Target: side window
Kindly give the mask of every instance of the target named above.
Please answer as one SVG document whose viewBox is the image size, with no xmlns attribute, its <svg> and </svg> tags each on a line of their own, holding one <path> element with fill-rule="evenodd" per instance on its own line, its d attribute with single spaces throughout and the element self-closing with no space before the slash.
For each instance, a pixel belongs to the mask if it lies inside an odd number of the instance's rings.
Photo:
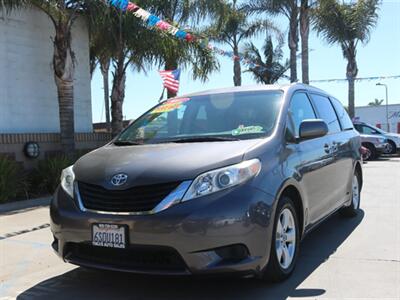
<svg viewBox="0 0 400 300">
<path fill-rule="evenodd" d="M 290 105 L 290 114 L 293 128 L 292 133 L 295 137 L 299 137 L 299 131 L 300 125 L 303 120 L 310 119 L 316 119 L 316 115 L 308 97 L 304 92 L 298 92 L 292 97 Z"/>
<path fill-rule="evenodd" d="M 336 99 L 335 98 L 331 98 L 332 103 L 335 109 L 339 120 L 343 130 L 352 129 L 354 128 L 353 124 L 348 114 L 341 103 Z"/>
<path fill-rule="evenodd" d="M 329 99 L 329 98 L 320 95 L 312 94 L 312 98 L 316 106 L 317 111 L 318 111 L 321 118 L 322 119 L 327 123 L 329 129 L 329 133 L 336 133 L 341 131 L 341 128 L 335 111 Z"/>
<path fill-rule="evenodd" d="M 354 126 L 357 131 L 362 134 L 363 132 L 364 134 L 363 129 L 364 129 L 362 125 L 356 124 Z"/>
<path fill-rule="evenodd" d="M 379 132 L 372 128 L 368 126 L 362 125 L 361 124 L 362 128 L 362 132 L 365 134 L 368 134 L 375 135 L 379 134 Z"/>
</svg>

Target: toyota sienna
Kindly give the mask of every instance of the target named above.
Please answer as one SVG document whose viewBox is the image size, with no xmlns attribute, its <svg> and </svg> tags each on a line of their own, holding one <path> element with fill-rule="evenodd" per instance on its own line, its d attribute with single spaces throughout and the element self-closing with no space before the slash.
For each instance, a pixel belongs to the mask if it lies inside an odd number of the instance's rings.
<svg viewBox="0 0 400 300">
<path fill-rule="evenodd" d="M 64 261 L 84 267 L 150 274 L 181 275 L 191 274 L 196 275 L 232 273 L 277 281 L 285 279 L 293 272 L 303 237 L 324 219 L 338 211 L 347 216 L 355 216 L 359 209 L 363 178 L 360 153 L 361 141 L 346 111 L 337 99 L 316 88 L 300 84 L 285 86 L 240 87 L 203 92 L 164 101 L 141 116 L 107 145 L 82 157 L 72 166 L 63 171 L 60 184 L 51 203 L 51 229 L 54 236 L 53 248 Z"/>
</svg>

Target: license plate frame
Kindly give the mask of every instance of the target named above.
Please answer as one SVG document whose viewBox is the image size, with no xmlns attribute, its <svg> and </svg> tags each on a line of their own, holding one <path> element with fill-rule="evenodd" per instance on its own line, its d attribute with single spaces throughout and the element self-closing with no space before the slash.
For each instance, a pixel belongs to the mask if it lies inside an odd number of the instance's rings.
<svg viewBox="0 0 400 300">
<path fill-rule="evenodd" d="M 126 249 L 128 246 L 128 226 L 126 225 L 105 223 L 95 223 L 91 225 L 91 242 L 93 246 L 97 247 L 117 249 Z"/>
</svg>

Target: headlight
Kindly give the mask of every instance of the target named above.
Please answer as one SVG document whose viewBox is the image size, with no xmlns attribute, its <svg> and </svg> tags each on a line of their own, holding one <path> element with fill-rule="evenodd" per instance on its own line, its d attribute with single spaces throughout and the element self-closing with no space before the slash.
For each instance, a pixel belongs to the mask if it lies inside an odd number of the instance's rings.
<svg viewBox="0 0 400 300">
<path fill-rule="evenodd" d="M 73 198 L 74 196 L 74 184 L 75 176 L 73 170 L 73 166 L 70 166 L 62 171 L 61 178 L 61 186 L 65 192 Z"/>
<path fill-rule="evenodd" d="M 257 159 L 252 159 L 254 160 L 245 161 L 241 163 L 227 167 L 207 172 L 197 177 L 193 182 L 186 193 L 182 201 L 186 201 L 214 193 L 240 184 L 258 175 L 261 169 L 261 162 Z"/>
</svg>

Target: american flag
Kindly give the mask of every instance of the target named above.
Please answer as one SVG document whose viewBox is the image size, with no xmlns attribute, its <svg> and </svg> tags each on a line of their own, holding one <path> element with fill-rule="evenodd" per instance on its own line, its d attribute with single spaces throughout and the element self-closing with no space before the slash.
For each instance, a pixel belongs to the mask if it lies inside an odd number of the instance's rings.
<svg viewBox="0 0 400 300">
<path fill-rule="evenodd" d="M 161 78 L 162 76 L 164 87 L 171 92 L 176 93 L 178 92 L 179 88 L 179 83 L 180 85 L 179 79 L 180 81 L 180 75 L 181 71 L 179 69 L 173 70 L 159 71 Z"/>
</svg>

